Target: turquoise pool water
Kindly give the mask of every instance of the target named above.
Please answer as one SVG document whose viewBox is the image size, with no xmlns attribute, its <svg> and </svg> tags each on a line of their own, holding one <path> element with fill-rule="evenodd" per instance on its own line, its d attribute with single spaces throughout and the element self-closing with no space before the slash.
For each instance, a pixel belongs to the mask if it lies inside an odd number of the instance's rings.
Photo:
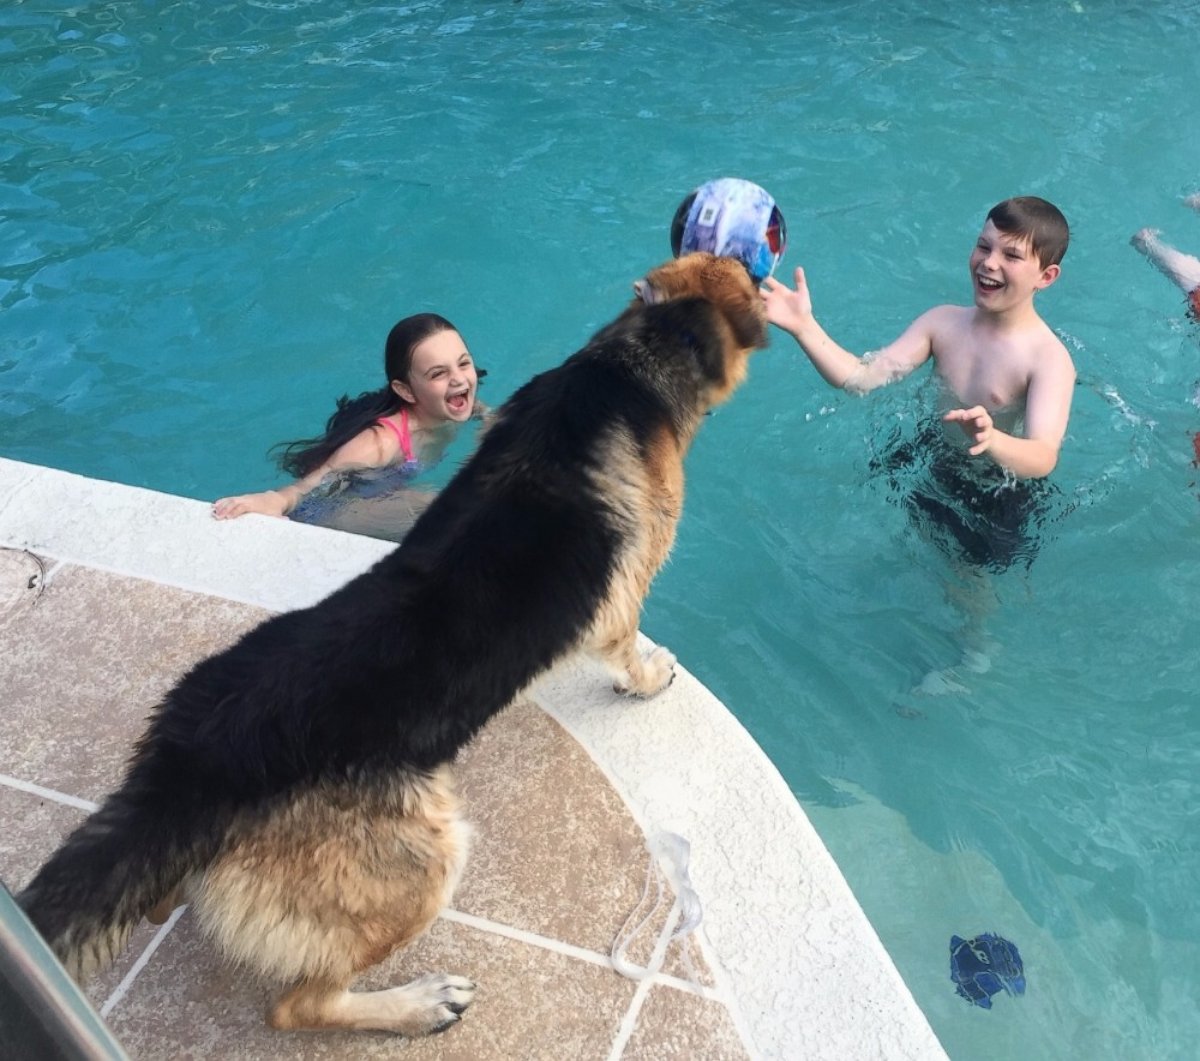
<svg viewBox="0 0 1200 1061">
<path fill-rule="evenodd" d="M 1182 296 L 1127 245 L 1144 224 L 1200 254 L 1200 220 L 1180 200 L 1200 188 L 1200 4 L 1092 2 L 743 4 L 254 2 L 231 4 L 29 0 L 0 8 L 0 454 L 203 499 L 274 483 L 267 447 L 314 431 L 338 394 L 376 385 L 385 333 L 400 315 L 432 308 L 455 320 L 491 374 L 484 395 L 494 401 L 574 349 L 625 303 L 633 277 L 668 254 L 668 222 L 682 195 L 709 176 L 742 175 L 767 186 L 784 208 L 791 240 L 782 271 L 805 264 L 823 323 L 853 350 L 882 344 L 929 304 L 968 298 L 966 256 L 988 206 L 1018 191 L 1054 199 L 1074 225 L 1063 277 L 1039 302 L 1080 368 L 1070 434 L 1055 478 L 1069 512 L 1048 530 L 1033 569 L 996 576 L 984 589 L 990 670 L 959 673 L 962 692 L 913 697 L 921 675 L 959 659 L 962 613 L 944 557 L 912 533 L 869 461 L 893 432 L 909 430 L 932 399 L 919 379 L 861 401 L 828 390 L 783 338 L 756 357 L 748 385 L 707 423 L 689 459 L 689 502 L 674 558 L 656 584 L 643 624 L 731 707 L 771 755 L 820 830 L 953 1058 L 1191 1058 L 1200 1030 L 1200 918 L 1194 896 L 1200 871 L 1200 654 L 1196 649 L 1200 483 L 1189 434 L 1199 428 L 1200 337 L 1184 317 Z M 985 1011 L 956 998 L 949 977 L 949 937 L 986 931 L 1013 939 L 1025 960 L 1028 992 Z"/>
</svg>

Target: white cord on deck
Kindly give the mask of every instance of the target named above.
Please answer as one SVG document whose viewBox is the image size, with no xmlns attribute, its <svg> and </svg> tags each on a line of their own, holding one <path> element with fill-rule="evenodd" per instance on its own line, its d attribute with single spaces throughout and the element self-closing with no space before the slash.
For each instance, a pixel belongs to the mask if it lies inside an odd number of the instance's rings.
<svg viewBox="0 0 1200 1061">
<path fill-rule="evenodd" d="M 627 948 L 642 931 L 662 905 L 664 896 L 664 875 L 675 893 L 675 907 L 679 912 L 679 920 L 668 941 L 668 945 L 689 935 L 702 922 L 703 912 L 699 897 L 693 887 L 688 872 L 690 845 L 686 839 L 674 833 L 660 832 L 647 842 L 650 859 L 642 895 L 614 939 L 611 954 L 613 968 L 627 978 L 639 981 L 657 973 L 666 948 L 644 969 L 631 964 L 626 957 Z M 641 919 L 630 929 L 631 923 L 647 901 L 652 883 L 655 889 L 654 901 Z M 699 987 L 686 948 L 682 948 L 682 957 L 690 979 Z"/>
</svg>

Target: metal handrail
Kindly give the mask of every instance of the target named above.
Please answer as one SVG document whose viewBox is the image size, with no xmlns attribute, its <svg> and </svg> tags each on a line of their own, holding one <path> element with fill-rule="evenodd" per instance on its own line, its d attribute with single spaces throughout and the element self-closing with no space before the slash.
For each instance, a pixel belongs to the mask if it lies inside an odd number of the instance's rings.
<svg viewBox="0 0 1200 1061">
<path fill-rule="evenodd" d="M 22 1061 L 129 1061 L 128 1056 L 13 898 L 7 888 L 0 881 L 0 1056 Z"/>
</svg>

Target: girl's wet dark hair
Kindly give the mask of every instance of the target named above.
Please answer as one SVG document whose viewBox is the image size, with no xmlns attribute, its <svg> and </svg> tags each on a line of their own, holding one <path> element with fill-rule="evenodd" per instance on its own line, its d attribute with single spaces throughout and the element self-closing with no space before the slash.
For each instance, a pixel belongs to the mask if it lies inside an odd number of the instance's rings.
<svg viewBox="0 0 1200 1061">
<path fill-rule="evenodd" d="M 391 387 L 391 381 L 396 380 L 407 383 L 411 369 L 413 352 L 420 343 L 440 332 L 457 329 L 445 318 L 435 313 L 421 313 L 404 318 L 392 327 L 385 345 L 385 361 L 386 383 L 382 388 L 365 392 L 354 398 L 344 395 L 337 400 L 336 410 L 328 420 L 323 436 L 279 444 L 271 450 L 282 470 L 296 478 L 302 478 L 322 464 L 340 447 L 380 418 L 390 415 L 406 403 Z M 486 374 L 482 371 L 476 371 L 480 379 Z"/>
<path fill-rule="evenodd" d="M 1020 196 L 1004 200 L 991 209 L 987 217 L 999 231 L 1008 235 L 1027 239 L 1042 268 L 1060 263 L 1066 252 L 1069 240 L 1069 229 L 1067 221 L 1059 209 L 1047 200 L 1034 196 Z"/>
</svg>

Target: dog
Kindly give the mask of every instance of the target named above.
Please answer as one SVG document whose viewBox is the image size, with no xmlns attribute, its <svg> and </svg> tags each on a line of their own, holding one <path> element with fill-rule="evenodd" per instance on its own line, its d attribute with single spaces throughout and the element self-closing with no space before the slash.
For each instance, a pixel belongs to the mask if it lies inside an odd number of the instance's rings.
<svg viewBox="0 0 1200 1061">
<path fill-rule="evenodd" d="M 291 986 L 272 1007 L 267 1022 L 277 1029 L 372 1029 L 418 1037 L 459 1021 L 476 989 L 468 978 L 433 973 L 402 987 L 370 992 L 348 990 L 355 977 L 419 936 L 448 904 L 467 859 L 469 835 L 451 777 L 451 762 L 481 727 L 561 657 L 583 648 L 609 665 L 618 691 L 647 698 L 670 684 L 676 659 L 662 646 L 643 657 L 635 644 L 643 599 L 672 545 L 683 502 L 683 458 L 707 410 L 728 397 L 746 376 L 748 355 L 768 342 L 762 299 L 745 269 L 734 260 L 693 253 L 667 262 L 636 283 L 632 305 L 562 364 L 531 379 L 503 405 L 473 453 L 392 554 L 312 607 L 274 616 L 186 674 L 155 709 L 131 756 L 122 785 L 57 849 L 18 899 L 70 973 L 81 980 L 113 959 L 143 916 L 160 923 L 180 902 L 189 901 L 202 929 L 232 959 Z"/>
</svg>

